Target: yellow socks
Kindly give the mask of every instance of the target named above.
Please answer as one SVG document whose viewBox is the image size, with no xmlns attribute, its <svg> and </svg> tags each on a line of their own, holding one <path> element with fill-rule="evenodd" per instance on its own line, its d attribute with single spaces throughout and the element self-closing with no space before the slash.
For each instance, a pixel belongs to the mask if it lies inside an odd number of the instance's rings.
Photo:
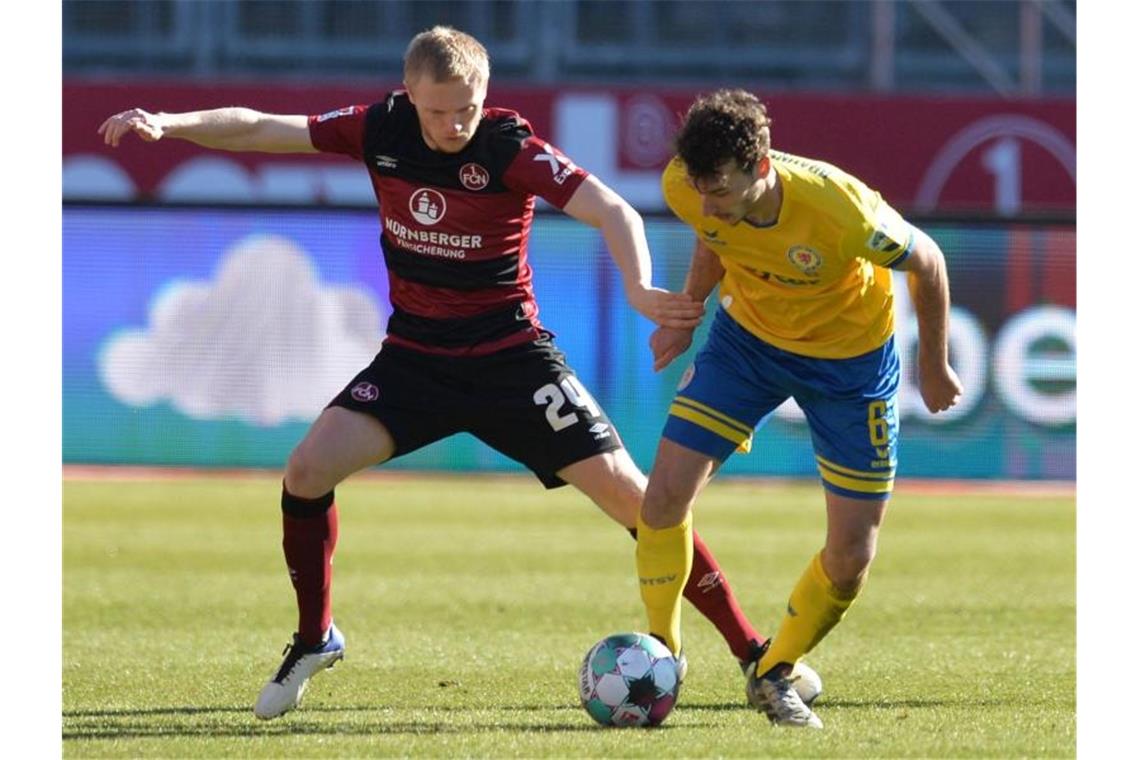
<svg viewBox="0 0 1140 760">
<path fill-rule="evenodd" d="M 780 662 L 794 663 L 818 644 L 841 619 L 858 594 L 860 588 L 845 593 L 838 590 L 826 575 L 822 563 L 822 553 L 818 553 L 811 561 L 794 588 L 789 599 L 787 610 L 776 635 L 757 668 L 757 675 L 763 674 Z"/>
<path fill-rule="evenodd" d="M 680 615 L 682 594 L 692 568 L 693 556 L 692 518 L 691 511 L 679 525 L 659 530 L 648 527 L 639 516 L 637 522 L 637 544 L 636 557 L 641 596 L 648 615 L 650 633 L 660 636 L 674 654 L 679 653 L 681 644 Z"/>
</svg>

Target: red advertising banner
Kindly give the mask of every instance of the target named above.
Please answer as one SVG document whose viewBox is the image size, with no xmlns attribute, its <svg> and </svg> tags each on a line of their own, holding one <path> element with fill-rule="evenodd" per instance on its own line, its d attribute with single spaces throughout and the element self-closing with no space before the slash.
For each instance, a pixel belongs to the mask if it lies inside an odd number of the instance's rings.
<svg viewBox="0 0 1140 760">
<path fill-rule="evenodd" d="M 1076 203 L 1076 104 L 1074 99 L 1009 100 L 988 98 L 761 93 L 773 120 L 773 146 L 782 150 L 828 161 L 858 176 L 903 211 L 1010 215 L 1038 212 L 1072 213 Z M 137 105 L 148 110 L 185 111 L 235 104 L 277 113 L 322 113 L 348 104 L 375 102 L 398 82 L 382 82 L 375 86 L 253 83 L 167 84 L 154 82 L 121 84 L 73 80 L 63 83 L 63 194 L 65 200 L 133 200 L 367 205 L 375 201 L 362 169 L 337 157 L 212 152 L 178 140 L 157 148 L 129 138 L 117 150 L 105 146 L 95 129 L 109 115 Z M 487 104 L 518 109 L 537 131 L 644 211 L 663 210 L 658 181 L 679 118 L 700 89 L 587 87 L 547 88 L 500 87 L 492 84 Z"/>
</svg>

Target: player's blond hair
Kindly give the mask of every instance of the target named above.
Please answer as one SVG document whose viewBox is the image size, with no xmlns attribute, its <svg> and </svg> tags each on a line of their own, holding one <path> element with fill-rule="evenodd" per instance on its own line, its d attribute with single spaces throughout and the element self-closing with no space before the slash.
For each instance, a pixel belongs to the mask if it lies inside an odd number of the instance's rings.
<svg viewBox="0 0 1140 760">
<path fill-rule="evenodd" d="M 410 42 L 404 55 L 404 81 L 411 82 L 425 74 L 430 76 L 435 83 L 459 79 L 467 83 L 488 82 L 490 73 L 489 57 L 484 46 L 474 37 L 448 26 L 438 25 L 416 35 Z"/>
</svg>

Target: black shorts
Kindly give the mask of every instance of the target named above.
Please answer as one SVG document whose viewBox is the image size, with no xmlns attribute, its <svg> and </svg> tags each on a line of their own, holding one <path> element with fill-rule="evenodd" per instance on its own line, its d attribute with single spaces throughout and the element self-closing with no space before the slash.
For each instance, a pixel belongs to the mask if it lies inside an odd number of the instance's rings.
<svg viewBox="0 0 1140 760">
<path fill-rule="evenodd" d="M 598 454 L 622 448 L 622 441 L 612 423 L 565 362 L 565 357 L 548 338 L 481 357 L 437 356 L 389 345 L 328 404 L 362 412 L 379 420 L 393 436 L 396 447 L 393 459 L 459 432 L 468 432 L 498 451 L 528 467 L 548 489 L 566 485 L 555 473 L 564 467 Z"/>
</svg>

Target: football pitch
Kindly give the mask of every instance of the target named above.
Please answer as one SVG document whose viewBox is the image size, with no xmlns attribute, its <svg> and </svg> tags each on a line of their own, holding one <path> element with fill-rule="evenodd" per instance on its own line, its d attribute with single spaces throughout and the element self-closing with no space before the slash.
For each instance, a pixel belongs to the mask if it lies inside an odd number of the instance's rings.
<svg viewBox="0 0 1140 760">
<path fill-rule="evenodd" d="M 602 729 L 578 705 L 576 678 L 580 659 L 595 641 L 610 633 L 644 629 L 630 536 L 570 488 L 546 492 L 531 478 L 391 476 L 354 479 L 339 487 L 340 535 L 335 564 L 334 613 L 347 641 L 346 660 L 314 678 L 301 709 L 269 723 L 253 718 L 252 701 L 275 669 L 297 619 L 280 547 L 279 475 L 161 479 L 68 478 L 63 490 L 63 754 L 67 757 L 746 757 L 1070 757 L 1075 755 L 1075 504 L 1073 494 L 1024 491 L 939 493 L 899 484 L 867 588 L 840 626 L 807 659 L 822 675 L 825 691 L 816 706 L 824 731 L 776 730 L 746 705 L 740 671 L 714 628 L 686 604 L 684 625 L 690 669 L 675 710 L 660 729 Z M 727 481 L 709 486 L 698 505 L 695 524 L 716 555 L 758 629 L 772 634 L 793 584 L 824 537 L 822 495 L 816 484 Z"/>
</svg>

